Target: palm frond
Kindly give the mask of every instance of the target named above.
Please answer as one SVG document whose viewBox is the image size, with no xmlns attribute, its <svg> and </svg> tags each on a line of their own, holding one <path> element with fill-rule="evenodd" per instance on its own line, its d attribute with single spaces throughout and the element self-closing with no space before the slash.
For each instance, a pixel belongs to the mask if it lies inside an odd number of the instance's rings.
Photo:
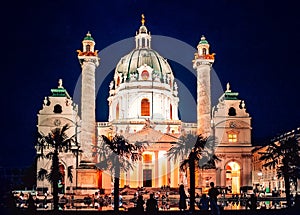
<svg viewBox="0 0 300 215">
<path fill-rule="evenodd" d="M 93 152 L 93 156 L 98 156 L 99 160 L 97 164 L 97 168 L 110 170 L 113 173 L 115 168 L 119 168 L 124 171 L 127 171 L 134 168 L 132 162 L 137 162 L 135 161 L 141 160 L 143 151 L 146 149 L 149 144 L 147 141 L 141 142 L 131 143 L 121 135 L 116 134 L 112 139 L 110 139 L 104 135 L 101 136 L 101 140 L 99 145 L 95 146 Z"/>
<path fill-rule="evenodd" d="M 187 170 L 186 169 L 189 165 L 190 160 L 189 159 L 185 159 L 181 162 L 180 166 L 180 170 L 183 171 Z"/>
<path fill-rule="evenodd" d="M 178 140 L 178 142 L 174 143 L 172 147 L 167 151 L 167 156 L 169 159 L 180 160 L 188 156 L 197 143 L 199 137 L 191 134 L 186 134 L 188 135 L 182 135 Z"/>
<path fill-rule="evenodd" d="M 54 153 L 55 152 L 52 151 L 48 152 L 45 156 L 45 158 L 51 160 L 53 158 L 54 154 Z"/>
<path fill-rule="evenodd" d="M 101 170 L 106 170 L 110 168 L 111 164 L 112 163 L 106 160 L 100 160 L 97 164 L 96 162 L 96 167 Z"/>
<path fill-rule="evenodd" d="M 53 171 L 53 166 L 47 176 L 47 180 L 51 183 L 55 182 L 56 180 L 62 178 L 63 176 L 61 172 L 59 171 Z"/>
<path fill-rule="evenodd" d="M 299 153 L 300 147 L 299 140 L 296 135 L 289 137 L 280 139 L 279 141 L 274 141 L 270 142 L 266 151 L 266 152 L 261 153 L 260 160 L 264 161 L 264 162 L 263 166 L 267 168 L 276 168 L 277 166 L 277 171 L 278 177 L 287 177 L 291 179 L 292 178 L 296 175 L 297 175 L 297 168 L 300 168 L 300 157 Z"/>
<path fill-rule="evenodd" d="M 48 171 L 45 169 L 41 168 L 38 172 L 37 179 L 42 181 L 43 180 L 47 177 Z"/>
<path fill-rule="evenodd" d="M 65 134 L 68 129 L 70 128 L 69 124 L 66 124 L 61 128 L 60 133 Z"/>
<path fill-rule="evenodd" d="M 215 162 L 221 161 L 220 160 L 215 154 L 216 143 L 216 139 L 210 136 L 208 137 L 204 137 L 201 135 L 195 136 L 197 135 L 192 135 L 190 134 L 189 136 L 183 137 L 179 139 L 180 141 L 171 148 L 167 153 L 169 157 L 169 159 L 172 158 L 176 159 L 181 158 L 187 157 L 184 153 L 188 152 L 188 159 L 195 160 L 197 167 L 204 168 L 215 168 Z M 184 162 L 184 166 L 188 163 Z"/>
<path fill-rule="evenodd" d="M 39 160 L 45 159 L 46 158 L 42 151 L 40 152 L 42 153 L 37 153 L 35 158 L 35 162 L 37 162 Z"/>
</svg>

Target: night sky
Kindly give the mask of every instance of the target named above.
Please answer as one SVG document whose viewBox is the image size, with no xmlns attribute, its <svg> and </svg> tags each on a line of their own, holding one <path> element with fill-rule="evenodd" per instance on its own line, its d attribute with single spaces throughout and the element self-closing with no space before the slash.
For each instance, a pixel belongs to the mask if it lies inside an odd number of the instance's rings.
<svg viewBox="0 0 300 215">
<path fill-rule="evenodd" d="M 57 87 L 58 78 L 63 78 L 63 85 L 72 96 L 81 71 L 76 51 L 82 47 L 81 41 L 89 30 L 96 42 L 96 49 L 100 51 L 113 44 L 128 38 L 133 38 L 141 23 L 141 13 L 145 14 L 146 20 L 145 24 L 152 35 L 159 35 L 177 39 L 195 48 L 204 33 L 211 46 L 210 51 L 216 53 L 216 60 L 213 67 L 223 87 L 229 82 L 233 91 L 239 92 L 239 97 L 245 101 L 247 109 L 252 118 L 252 141 L 254 145 L 266 144 L 272 137 L 300 126 L 299 99 L 300 86 L 299 82 L 300 14 L 297 7 L 288 1 L 238 0 L 194 0 L 190 1 L 174 0 L 112 0 L 108 1 L 90 0 L 81 1 L 75 0 L 28 0 L 7 2 L 6 6 L 2 5 L 1 19 L 2 29 L 1 60 L 1 114 L 2 112 L 0 166 L 25 166 L 31 164 L 35 155 L 34 146 L 38 111 L 41 109 L 44 97 L 50 95 L 50 89 Z M 108 85 L 112 77 L 112 71 L 105 71 L 110 73 L 105 76 L 97 97 L 97 121 L 107 121 L 108 117 L 107 107 Z M 176 78 L 186 85 L 192 93 L 196 92 L 195 80 L 185 70 L 182 66 L 171 60 L 169 62 Z M 129 53 L 134 47 L 129 45 L 120 52 Z M 192 59 L 195 53 L 183 53 Z M 111 57 L 116 60 L 116 53 L 110 52 Z M 156 41 L 152 40 L 153 48 Z"/>
</svg>

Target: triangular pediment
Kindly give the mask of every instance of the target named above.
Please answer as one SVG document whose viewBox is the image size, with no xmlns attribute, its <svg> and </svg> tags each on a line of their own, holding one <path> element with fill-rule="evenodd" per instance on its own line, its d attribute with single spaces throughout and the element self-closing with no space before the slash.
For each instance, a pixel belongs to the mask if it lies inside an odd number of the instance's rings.
<svg viewBox="0 0 300 215">
<path fill-rule="evenodd" d="M 215 124 L 216 127 L 233 128 L 251 128 L 250 124 L 246 121 L 248 121 L 248 118 L 245 118 L 244 117 L 245 121 L 237 119 L 226 119 Z"/>
<path fill-rule="evenodd" d="M 126 136 L 124 135 L 127 140 L 128 138 L 128 141 L 133 143 L 136 142 L 143 142 L 145 141 L 149 143 L 154 143 L 159 142 L 159 141 L 164 135 L 162 132 L 155 130 L 152 128 L 145 128 L 135 133 L 126 135 Z"/>
<path fill-rule="evenodd" d="M 171 134 L 173 135 L 169 134 L 165 134 L 160 138 L 159 142 L 166 142 L 168 143 L 177 142 L 180 135 L 181 134 Z"/>
</svg>

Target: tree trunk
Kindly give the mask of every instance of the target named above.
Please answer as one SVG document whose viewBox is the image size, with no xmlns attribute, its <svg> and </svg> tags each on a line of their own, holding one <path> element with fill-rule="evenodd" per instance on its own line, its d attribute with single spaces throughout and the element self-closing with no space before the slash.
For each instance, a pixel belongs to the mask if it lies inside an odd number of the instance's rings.
<svg viewBox="0 0 300 215">
<path fill-rule="evenodd" d="M 53 191 L 53 201 L 54 211 L 58 211 L 59 209 L 58 205 L 59 199 L 58 194 L 58 190 L 59 172 L 59 164 L 58 153 L 56 149 L 53 156 L 52 170 L 53 172 L 53 179 L 52 183 Z"/>
<path fill-rule="evenodd" d="M 288 207 L 290 208 L 291 206 L 291 201 L 290 186 L 289 178 L 286 174 L 284 177 L 285 189 L 286 196 L 287 206 Z"/>
<path fill-rule="evenodd" d="M 115 169 L 114 186 L 114 211 L 119 211 L 119 184 L 120 170 L 120 166 L 118 161 L 117 159 Z"/>
<path fill-rule="evenodd" d="M 190 205 L 189 210 L 191 211 L 195 211 L 195 160 L 192 158 L 189 163 L 190 177 Z"/>
</svg>

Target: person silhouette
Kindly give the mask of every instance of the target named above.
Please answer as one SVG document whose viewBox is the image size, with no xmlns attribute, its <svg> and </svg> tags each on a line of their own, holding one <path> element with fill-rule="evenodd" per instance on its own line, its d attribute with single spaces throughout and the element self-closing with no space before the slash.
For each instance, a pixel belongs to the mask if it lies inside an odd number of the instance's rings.
<svg viewBox="0 0 300 215">
<path fill-rule="evenodd" d="M 29 193 L 28 199 L 27 202 L 28 206 L 28 210 L 30 213 L 34 213 L 36 211 L 36 207 L 35 200 L 34 200 L 32 195 Z"/>
<path fill-rule="evenodd" d="M 150 215 L 157 214 L 158 210 L 158 206 L 157 201 L 154 197 L 154 194 L 152 193 L 151 192 L 150 197 L 147 201 L 146 204 L 146 210 L 147 214 L 152 214 Z"/>
<path fill-rule="evenodd" d="M 202 194 L 202 197 L 200 198 L 199 207 L 201 211 L 207 211 L 209 208 L 209 198 L 205 195 L 207 194 Z"/>
<path fill-rule="evenodd" d="M 186 210 L 187 206 L 186 202 L 187 196 L 184 189 L 184 185 L 182 183 L 179 187 L 179 193 L 180 197 L 179 202 L 179 207 L 180 211 Z"/>
<path fill-rule="evenodd" d="M 218 215 L 220 214 L 219 206 L 217 204 L 217 197 L 220 193 L 217 188 L 214 187 L 214 182 L 210 182 L 210 188 L 208 192 L 208 193 L 210 200 L 211 214 Z"/>
<path fill-rule="evenodd" d="M 144 212 L 144 206 L 145 202 L 142 195 L 139 195 L 137 201 L 137 203 L 136 208 L 138 212 Z"/>
<path fill-rule="evenodd" d="M 246 208 L 248 208 L 249 206 L 250 210 L 256 210 L 257 206 L 257 198 L 253 192 L 250 196 L 250 197 L 247 201 Z"/>
</svg>

